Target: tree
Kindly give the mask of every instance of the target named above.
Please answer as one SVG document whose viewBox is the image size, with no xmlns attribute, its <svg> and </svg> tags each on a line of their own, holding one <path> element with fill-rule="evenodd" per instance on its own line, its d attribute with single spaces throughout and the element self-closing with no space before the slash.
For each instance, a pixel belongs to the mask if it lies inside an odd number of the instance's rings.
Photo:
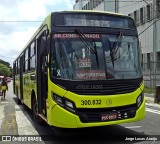
<svg viewBox="0 0 160 144">
<path fill-rule="evenodd" d="M 11 74 L 11 69 L 9 68 L 5 65 L 1 63 L 0 64 L 0 75 L 3 76 L 10 76 Z"/>
<path fill-rule="evenodd" d="M 10 63 L 5 61 L 1 59 L 0 58 L 0 63 L 6 65 L 4 66 L 10 67 Z"/>
<path fill-rule="evenodd" d="M 0 75 L 5 76 L 11 76 L 12 74 L 12 68 L 10 67 L 10 63 L 5 61 L 1 59 L 0 60 Z"/>
</svg>

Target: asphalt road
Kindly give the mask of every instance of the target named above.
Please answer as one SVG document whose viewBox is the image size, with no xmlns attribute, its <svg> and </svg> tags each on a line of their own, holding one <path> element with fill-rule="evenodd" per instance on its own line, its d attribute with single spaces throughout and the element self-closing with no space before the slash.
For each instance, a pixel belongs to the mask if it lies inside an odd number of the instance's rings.
<svg viewBox="0 0 160 144">
<path fill-rule="evenodd" d="M 123 124 L 121 125 L 106 126 L 102 127 L 85 128 L 77 129 L 58 129 L 51 127 L 46 124 L 42 126 L 38 125 L 35 123 L 32 115 L 32 111 L 27 108 L 26 106 L 22 105 L 16 105 L 16 98 L 12 91 L 12 81 L 9 85 L 9 91 L 7 91 L 6 101 L 0 101 L 0 141 L 3 135 L 3 140 L 8 141 L 7 143 L 15 144 L 18 143 L 24 143 L 25 140 L 30 140 L 30 142 L 25 142 L 30 144 L 34 143 L 47 144 L 57 143 L 55 144 L 76 143 L 95 143 L 99 144 L 104 143 L 104 144 L 109 143 L 135 143 L 152 144 L 156 144 L 160 143 L 160 106 L 155 104 L 147 103 L 146 106 L 146 118 L 140 122 Z M 32 142 L 33 138 L 36 138 L 33 140 L 38 140 L 38 142 Z M 21 136 L 18 140 L 17 136 Z M 0 143 L 6 143 L 6 142 L 2 141 Z M 12 140 L 10 143 L 10 138 Z"/>
</svg>

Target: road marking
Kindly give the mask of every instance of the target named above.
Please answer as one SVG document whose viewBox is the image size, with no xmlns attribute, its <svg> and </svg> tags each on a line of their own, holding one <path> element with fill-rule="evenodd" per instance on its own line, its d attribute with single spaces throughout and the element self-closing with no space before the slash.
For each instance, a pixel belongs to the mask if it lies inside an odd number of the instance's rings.
<svg viewBox="0 0 160 144">
<path fill-rule="evenodd" d="M 130 127 L 126 127 L 124 128 L 132 129 L 139 128 L 143 126 L 128 126 Z"/>
<path fill-rule="evenodd" d="M 160 108 L 160 105 L 158 104 L 156 104 L 146 103 L 147 106 L 151 106 Z"/>
<path fill-rule="evenodd" d="M 151 112 L 156 114 L 160 114 L 160 111 L 158 110 L 153 109 L 149 108 L 146 108 L 146 111 Z"/>
<path fill-rule="evenodd" d="M 14 103 L 12 102 L 0 102 L 3 104 Z"/>
<path fill-rule="evenodd" d="M 31 123 L 21 110 L 15 111 L 16 113 L 16 119 L 18 130 L 18 134 L 21 135 L 40 135 L 38 133 Z M 16 110 L 19 109 L 21 108 L 17 105 L 15 105 L 15 108 Z"/>
</svg>

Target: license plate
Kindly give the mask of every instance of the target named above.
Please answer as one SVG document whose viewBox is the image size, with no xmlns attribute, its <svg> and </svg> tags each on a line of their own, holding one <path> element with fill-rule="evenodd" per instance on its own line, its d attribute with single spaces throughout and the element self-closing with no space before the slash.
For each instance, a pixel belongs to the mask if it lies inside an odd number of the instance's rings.
<svg viewBox="0 0 160 144">
<path fill-rule="evenodd" d="M 117 113 L 112 113 L 108 114 L 102 114 L 101 117 L 101 121 L 105 121 L 118 119 L 117 118 Z"/>
</svg>

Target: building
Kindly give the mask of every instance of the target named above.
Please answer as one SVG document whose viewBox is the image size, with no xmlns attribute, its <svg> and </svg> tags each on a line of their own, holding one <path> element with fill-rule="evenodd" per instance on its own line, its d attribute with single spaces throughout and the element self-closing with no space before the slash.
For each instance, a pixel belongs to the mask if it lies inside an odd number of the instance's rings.
<svg viewBox="0 0 160 144">
<path fill-rule="evenodd" d="M 73 9 L 78 10 L 96 10 L 107 11 L 114 12 L 118 12 L 118 0 L 78 0 L 74 1 L 76 2 L 73 8 Z"/>
<path fill-rule="evenodd" d="M 125 1 L 127 0 L 76 0 L 76 2 L 74 6 L 74 9 L 89 10 L 98 10 L 121 13 L 129 16 L 133 18 L 137 26 L 139 35 L 140 42 L 139 42 L 142 53 L 142 65 L 145 84 L 145 86 L 154 88 L 156 85 L 160 85 L 160 0 L 141 0 L 143 1 L 138 0 L 130 1 L 132 0 Z"/>
</svg>

